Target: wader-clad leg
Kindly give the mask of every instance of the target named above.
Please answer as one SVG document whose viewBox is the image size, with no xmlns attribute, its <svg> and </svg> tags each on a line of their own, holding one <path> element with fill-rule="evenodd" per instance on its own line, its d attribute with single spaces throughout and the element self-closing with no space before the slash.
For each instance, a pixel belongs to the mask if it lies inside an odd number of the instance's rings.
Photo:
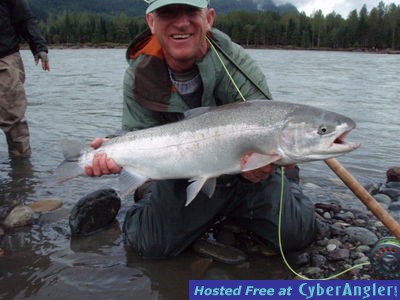
<svg viewBox="0 0 400 300">
<path fill-rule="evenodd" d="M 154 258 L 177 255 L 205 232 L 216 220 L 221 214 L 235 219 L 241 225 L 277 247 L 278 243 L 278 212 L 281 184 L 280 174 L 276 172 L 267 180 L 258 184 L 252 184 L 240 179 L 240 176 L 229 176 L 229 180 L 219 178 L 216 190 L 211 199 L 201 193 L 197 196 L 189 206 L 185 207 L 187 180 L 179 180 L 157 181 L 152 184 L 150 193 L 127 212 L 124 224 L 124 232 L 126 240 L 141 256 Z M 311 201 L 301 193 L 300 186 L 285 179 L 285 189 L 283 202 L 284 210 L 282 224 L 283 245 L 287 251 L 302 248 L 313 240 L 315 226 L 314 207 Z"/>
<path fill-rule="evenodd" d="M 13 158 L 22 157 L 29 157 L 31 154 L 31 150 L 29 140 L 29 131 L 28 124 L 25 118 L 25 114 L 27 106 L 26 94 L 24 89 L 25 73 L 23 63 L 19 53 L 15 53 L 0 59 L 0 127 L 5 133 L 8 145 L 9 156 Z"/>
<path fill-rule="evenodd" d="M 5 133 L 6 135 L 8 146 L 9 155 L 11 158 L 26 157 L 31 157 L 31 149 L 29 139 L 29 130 L 28 125 L 26 120 L 22 120 L 16 124 L 14 124 L 12 128 Z"/>
<path fill-rule="evenodd" d="M 226 215 L 235 220 L 237 224 L 254 233 L 259 237 L 270 243 L 277 248 L 279 247 L 278 239 L 279 207 L 281 195 L 281 172 L 277 171 L 269 177 L 269 179 L 257 184 L 251 184 L 241 181 L 238 185 L 238 193 L 235 202 L 231 203 L 226 211 Z M 310 199 L 303 194 L 300 186 L 296 183 L 284 177 L 284 189 L 282 203 L 283 208 L 282 212 L 281 229 L 282 243 L 284 251 L 294 250 L 298 250 L 303 248 L 313 241 L 316 231 L 316 225 L 314 205 Z"/>
<path fill-rule="evenodd" d="M 234 194 L 234 189 L 227 188 L 218 184 L 213 196 L 211 199 L 207 196 L 201 193 L 186 207 L 186 192 L 187 180 L 167 180 L 153 182 L 150 188 L 150 192 L 141 200 L 133 205 L 127 213 L 123 227 L 126 241 L 136 250 L 138 254 L 144 257 L 158 258 L 177 255 L 203 234 L 214 222 L 218 214 Z"/>
</svg>

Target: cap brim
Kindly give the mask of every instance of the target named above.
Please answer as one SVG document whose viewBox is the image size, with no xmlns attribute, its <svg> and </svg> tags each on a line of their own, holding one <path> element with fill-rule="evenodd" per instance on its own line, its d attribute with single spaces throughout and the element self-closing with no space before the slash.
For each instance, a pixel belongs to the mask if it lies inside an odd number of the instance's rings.
<svg viewBox="0 0 400 300">
<path fill-rule="evenodd" d="M 180 4 L 198 7 L 199 8 L 206 8 L 208 5 L 208 0 L 156 0 L 150 4 L 146 10 L 146 14 L 147 14 L 164 6 L 176 4 Z"/>
</svg>

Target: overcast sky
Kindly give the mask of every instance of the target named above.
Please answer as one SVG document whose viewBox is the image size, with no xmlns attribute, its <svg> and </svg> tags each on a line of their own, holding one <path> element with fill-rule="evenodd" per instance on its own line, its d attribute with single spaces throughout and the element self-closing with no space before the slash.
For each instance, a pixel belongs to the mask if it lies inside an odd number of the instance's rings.
<svg viewBox="0 0 400 300">
<path fill-rule="evenodd" d="M 366 4 L 368 11 L 377 6 L 381 0 L 275 0 L 276 3 L 284 3 L 289 2 L 296 6 L 300 12 L 304 11 L 309 17 L 314 11 L 319 10 L 320 8 L 325 16 L 333 11 L 342 15 L 342 17 L 347 18 L 349 12 L 355 9 L 359 12 L 363 5 Z M 392 0 L 387 1 L 385 0 L 384 3 L 387 4 L 395 3 L 396 5 L 400 5 L 400 0 Z"/>
</svg>

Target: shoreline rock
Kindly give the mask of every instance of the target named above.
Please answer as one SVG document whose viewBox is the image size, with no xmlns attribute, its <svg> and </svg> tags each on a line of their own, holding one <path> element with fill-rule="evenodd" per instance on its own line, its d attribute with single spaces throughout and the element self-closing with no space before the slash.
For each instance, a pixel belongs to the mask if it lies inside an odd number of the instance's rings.
<svg viewBox="0 0 400 300">
<path fill-rule="evenodd" d="M 4 221 L 4 225 L 8 228 L 12 228 L 25 226 L 29 225 L 33 223 L 34 216 L 34 212 L 30 207 L 21 205 L 14 208 L 5 219 Z"/>
</svg>

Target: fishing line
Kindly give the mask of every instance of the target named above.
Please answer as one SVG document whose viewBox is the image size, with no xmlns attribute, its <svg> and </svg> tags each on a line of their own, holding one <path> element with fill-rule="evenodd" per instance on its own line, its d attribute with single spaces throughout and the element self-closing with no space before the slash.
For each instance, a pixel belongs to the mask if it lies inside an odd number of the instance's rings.
<svg viewBox="0 0 400 300">
<path fill-rule="evenodd" d="M 279 204 L 278 230 L 278 240 L 280 253 L 286 265 L 291 272 L 302 279 L 307 280 L 314 280 L 316 279 L 309 278 L 303 275 L 296 272 L 290 265 L 287 260 L 283 251 L 282 238 L 282 223 L 283 207 L 284 185 L 284 168 L 285 167 L 281 166 L 281 188 Z M 364 263 L 358 264 L 339 273 L 329 277 L 325 278 L 318 278 L 318 280 L 329 280 L 334 279 L 352 270 L 366 265 L 370 265 L 369 261 Z"/>
<path fill-rule="evenodd" d="M 212 49 L 217 56 L 219 60 L 227 75 L 233 84 L 235 88 L 239 94 L 242 100 L 242 101 L 246 102 L 246 98 L 243 95 L 230 73 L 218 52 L 215 47 L 214 45 L 206 35 L 205 37 L 206 39 L 210 45 Z"/>
<path fill-rule="evenodd" d="M 283 250 L 282 239 L 282 220 L 283 210 L 284 184 L 284 168 L 285 167 L 281 166 L 281 187 L 279 203 L 278 229 L 278 241 L 280 253 L 285 264 L 290 271 L 294 274 L 300 278 L 304 280 L 316 280 L 305 276 L 296 272 L 291 266 L 287 260 Z M 224 62 L 218 52 L 212 41 L 206 36 L 205 38 L 210 45 L 213 51 L 216 55 L 225 71 L 228 77 L 241 97 L 242 101 L 246 102 L 246 99 L 240 90 L 235 81 L 231 75 Z M 366 262 L 364 263 L 358 264 L 343 271 L 339 273 L 326 278 L 321 278 L 317 280 L 329 280 L 334 279 L 354 269 L 359 268 L 363 266 L 370 265 L 370 262 Z M 258 85 L 248 77 L 244 71 L 224 52 L 219 48 L 218 50 L 222 52 L 227 59 L 237 67 L 242 74 L 254 85 L 269 99 Z"/>
<path fill-rule="evenodd" d="M 259 86 L 255 80 L 244 71 L 242 67 L 233 60 L 230 55 L 227 54 L 214 40 L 209 38 L 210 37 L 205 36 L 206 39 L 211 46 L 213 50 L 216 54 L 225 70 L 235 86 L 239 93 L 241 93 L 237 87 L 234 81 L 231 77 L 228 70 L 226 68 L 224 63 L 221 58 L 219 54 L 219 52 L 223 54 L 226 59 L 248 80 L 249 81 L 263 94 L 266 99 L 271 100 L 272 100 L 269 94 Z M 242 96 L 243 102 L 247 100 L 243 97 Z"/>
</svg>

